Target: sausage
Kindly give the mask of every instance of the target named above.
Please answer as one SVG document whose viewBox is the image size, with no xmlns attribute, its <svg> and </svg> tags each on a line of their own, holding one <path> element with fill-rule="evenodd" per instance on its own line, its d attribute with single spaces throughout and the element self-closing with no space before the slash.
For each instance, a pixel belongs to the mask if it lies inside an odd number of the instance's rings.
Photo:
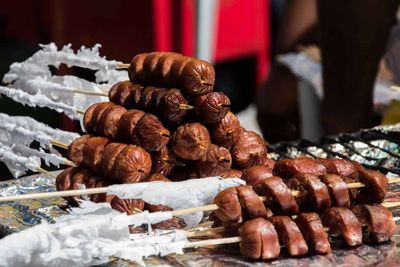
<svg viewBox="0 0 400 267">
<path fill-rule="evenodd" d="M 306 157 L 302 157 L 295 159 L 289 159 L 276 161 L 275 165 L 273 170 L 275 175 L 284 178 L 290 178 L 298 173 L 310 173 L 318 176 L 326 173 L 326 170 L 324 166 L 313 159 Z"/>
<path fill-rule="evenodd" d="M 197 176 L 201 178 L 203 177 L 216 176 L 223 176 L 227 174 L 230 169 L 232 163 L 232 159 L 229 150 L 223 147 L 218 147 L 217 145 L 211 144 L 209 147 L 205 156 L 202 160 L 196 162 L 195 167 Z"/>
<path fill-rule="evenodd" d="M 166 147 L 165 147 L 158 151 L 152 152 L 151 156 L 152 160 L 152 169 L 151 173 L 158 173 L 162 174 L 167 177 L 169 177 L 174 171 L 177 164 L 181 165 L 182 164 L 178 162 L 178 160 L 176 156 L 170 148 Z"/>
<path fill-rule="evenodd" d="M 335 158 L 327 158 L 323 159 L 317 159 L 316 161 L 321 164 L 325 167 L 327 173 L 334 174 L 344 177 L 344 176 L 348 176 L 357 171 L 357 169 L 353 163 L 349 161 L 343 159 Z"/>
<path fill-rule="evenodd" d="M 330 197 L 328 189 L 325 184 L 320 181 L 318 177 L 312 174 L 306 173 L 298 173 L 289 180 L 288 184 L 291 189 L 300 190 L 301 194 L 301 198 L 297 198 L 297 201 L 303 209 L 310 209 L 318 211 L 322 211 L 330 207 L 331 205 Z"/>
<path fill-rule="evenodd" d="M 65 169 L 59 174 L 58 174 L 56 179 L 55 184 L 57 191 L 60 191 L 69 190 L 71 185 L 71 180 L 75 173 L 79 171 L 80 169 L 81 168 L 74 167 L 70 167 Z M 74 198 L 72 197 L 63 197 L 64 199 L 70 203 L 74 203 Z"/>
<path fill-rule="evenodd" d="M 81 187 L 86 187 L 85 184 L 86 184 L 86 180 L 94 174 L 87 169 L 79 169 L 71 178 L 70 183 L 70 187 L 66 190 L 75 190 L 83 188 Z M 69 203 L 73 204 L 77 204 L 77 198 L 82 198 L 80 197 L 71 197 L 67 199 Z"/>
<path fill-rule="evenodd" d="M 102 137 L 90 137 L 87 141 L 83 149 L 84 163 L 95 172 L 98 172 L 101 168 L 100 164 L 101 164 L 102 153 L 104 148 L 110 141 L 109 139 Z"/>
<path fill-rule="evenodd" d="M 68 147 L 67 154 L 67 158 L 73 162 L 78 166 L 82 164 L 84 161 L 83 149 L 87 141 L 91 136 L 89 135 L 82 135 L 82 136 L 74 140 Z"/>
<path fill-rule="evenodd" d="M 396 225 L 393 219 L 392 212 L 388 209 L 379 204 L 368 205 L 366 204 L 352 206 L 352 210 L 359 221 L 362 225 L 366 225 L 368 228 L 369 235 L 372 242 L 376 243 L 380 243 L 388 241 L 392 238 L 394 234 L 396 229 Z"/>
<path fill-rule="evenodd" d="M 157 117 L 151 114 L 145 114 L 137 123 L 135 130 L 136 135 L 141 146 L 148 151 L 158 151 L 165 147 L 168 143 L 170 139 L 170 134 L 169 130 L 164 127 Z"/>
<path fill-rule="evenodd" d="M 86 109 L 83 119 L 84 129 L 85 127 L 86 132 L 91 133 L 95 132 L 94 131 L 94 123 L 95 121 L 93 120 L 94 112 L 97 108 L 104 106 L 110 105 L 110 103 L 108 102 L 104 102 L 100 103 L 97 103 L 93 104 Z"/>
<path fill-rule="evenodd" d="M 106 109 L 102 114 L 99 120 L 97 125 L 98 129 L 97 133 L 101 135 L 109 138 L 114 139 L 117 137 L 118 127 L 118 123 L 122 115 L 127 111 L 124 107 L 116 105 L 112 105 L 107 108 Z"/>
<path fill-rule="evenodd" d="M 349 191 L 347 185 L 344 181 L 339 175 L 333 174 L 326 174 L 321 176 L 320 175 L 320 180 L 326 185 L 329 191 L 331 198 L 331 199 L 333 206 L 338 207 L 345 207 L 349 208 L 351 203 L 350 202 L 350 198 Z"/>
<path fill-rule="evenodd" d="M 91 201 L 92 201 L 96 203 L 108 202 L 115 196 L 109 196 L 105 193 L 98 193 L 100 194 L 95 194 L 90 196 Z M 96 183 L 95 188 L 107 187 L 108 186 L 111 184 L 108 180 L 105 180 L 99 177 L 96 178 Z"/>
<path fill-rule="evenodd" d="M 116 143 L 108 143 L 104 148 L 101 159 L 101 163 L 100 163 L 102 174 L 110 179 L 115 179 L 115 177 L 113 177 L 113 170 L 116 158 L 120 154 L 122 150 L 126 148 L 127 146 L 126 144 Z"/>
<path fill-rule="evenodd" d="M 235 169 L 231 169 L 221 177 L 228 178 L 241 178 L 242 176 L 242 171 L 240 170 Z"/>
<path fill-rule="evenodd" d="M 167 182 L 171 182 L 171 180 L 170 180 L 162 174 L 160 173 L 155 173 L 151 175 L 144 181 L 148 182 L 159 181 Z"/>
<path fill-rule="evenodd" d="M 233 113 L 229 111 L 222 119 L 222 120 L 210 126 L 211 130 L 210 131 L 212 138 L 213 142 L 218 145 L 229 148 L 236 143 L 240 136 L 243 131 L 241 127 L 238 119 Z"/>
<path fill-rule="evenodd" d="M 211 143 L 210 138 L 209 132 L 204 126 L 199 123 L 190 123 L 179 126 L 173 135 L 171 145 L 173 152 L 180 158 L 190 160 L 199 160 L 203 158 L 206 154 Z"/>
<path fill-rule="evenodd" d="M 131 81 L 143 84 L 153 84 L 157 86 L 165 87 L 169 88 L 173 87 L 180 88 L 188 95 L 202 95 L 212 91 L 215 80 L 215 72 L 212 66 L 208 63 L 202 60 L 186 57 L 177 53 L 157 52 L 150 53 L 145 53 L 137 55 L 132 59 L 128 72 Z"/>
<path fill-rule="evenodd" d="M 260 199 L 259 197 L 254 191 L 251 186 L 237 186 L 236 189 L 239 202 L 242 208 L 242 213 L 245 220 L 251 219 L 259 217 L 267 218 L 273 216 L 272 211 L 266 208 L 263 203 Z"/>
<path fill-rule="evenodd" d="M 265 142 L 259 135 L 254 132 L 250 131 L 243 131 L 236 143 L 232 146 L 231 151 L 232 158 L 233 162 L 237 167 L 241 169 L 245 169 L 257 165 L 263 165 L 267 159 L 267 150 Z"/>
<path fill-rule="evenodd" d="M 97 105 L 93 112 L 93 114 L 91 120 L 90 125 L 92 125 L 92 132 L 89 132 L 89 130 L 85 128 L 89 134 L 90 133 L 97 134 L 101 132 L 103 126 L 99 125 L 100 119 L 102 115 L 107 109 L 107 108 L 116 105 L 110 102 L 103 102 L 101 103 L 97 103 Z"/>
<path fill-rule="evenodd" d="M 183 121 L 188 112 L 192 107 L 188 105 L 188 101 L 186 99 L 179 90 L 174 88 L 166 91 L 162 96 L 159 102 L 159 106 L 160 114 L 164 120 L 174 123 L 179 123 Z"/>
<path fill-rule="evenodd" d="M 162 88 L 151 86 L 146 86 L 142 92 L 141 98 L 139 102 L 139 106 L 141 109 L 146 110 L 153 113 L 155 112 L 157 107 L 158 107 L 157 99 L 160 94 L 165 92 L 167 90 Z"/>
<path fill-rule="evenodd" d="M 115 196 L 111 199 L 110 204 L 112 208 L 128 215 L 131 215 L 141 211 L 144 209 L 144 201 L 139 199 L 122 199 L 116 196 Z"/>
<path fill-rule="evenodd" d="M 241 254 L 251 259 L 258 260 L 256 259 L 266 260 L 276 258 L 280 255 L 280 247 L 278 235 L 272 223 L 262 218 L 257 218 L 246 222 L 239 228 L 239 234 L 241 238 L 240 246 L 240 250 Z"/>
<path fill-rule="evenodd" d="M 150 173 L 151 169 L 151 158 L 149 153 L 142 148 L 138 146 L 132 145 L 128 145 L 121 151 L 115 160 L 113 171 L 115 179 L 123 183 L 134 183 L 138 182 L 143 181 L 147 178 Z"/>
<path fill-rule="evenodd" d="M 244 169 L 241 178 L 246 181 L 246 184 L 250 185 L 254 185 L 268 178 L 273 176 L 272 170 L 266 166 L 262 166 L 258 165 L 259 166 L 254 166 Z"/>
<path fill-rule="evenodd" d="M 118 138 L 127 142 L 131 142 L 134 144 L 138 145 L 139 143 L 138 139 L 136 138 L 135 131 L 136 126 L 138 122 L 145 114 L 143 111 L 135 109 L 131 109 L 123 114 L 120 119 L 118 123 Z"/>
<path fill-rule="evenodd" d="M 223 190 L 214 198 L 214 202 L 218 207 L 218 209 L 214 211 L 214 215 L 223 223 L 241 223 L 243 220 L 242 215 L 242 211 L 237 192 L 236 188 L 228 188 Z"/>
<path fill-rule="evenodd" d="M 360 181 L 366 185 L 366 187 L 361 188 L 360 193 L 359 201 L 363 201 L 363 203 L 382 203 L 385 198 L 388 186 L 388 180 L 385 175 L 378 171 L 364 169 L 358 171 L 360 175 L 359 177 Z"/>
<path fill-rule="evenodd" d="M 109 100 L 114 103 L 118 105 L 120 105 L 127 108 L 131 108 L 138 107 L 138 104 L 141 98 L 142 93 L 143 89 L 143 86 L 139 84 L 134 84 L 129 81 L 122 81 L 124 82 L 119 82 L 113 85 L 110 90 L 109 93 Z"/>
<path fill-rule="evenodd" d="M 300 230 L 296 223 L 288 216 L 274 216 L 268 219 L 274 226 L 278 234 L 279 239 L 282 244 L 284 244 L 288 251 L 291 256 L 299 256 L 304 255 L 308 253 L 308 247 Z"/>
<path fill-rule="evenodd" d="M 229 99 L 226 95 L 221 92 L 212 92 L 205 95 L 199 96 L 195 98 L 194 103 L 196 110 L 197 115 L 199 120 L 204 123 L 216 123 L 222 120 L 227 114 L 230 108 L 231 103 Z"/>
<path fill-rule="evenodd" d="M 300 213 L 295 220 L 295 221 L 308 245 L 309 249 L 311 249 L 317 254 L 326 254 L 331 252 L 331 249 L 327 233 L 325 231 L 319 216 L 317 213 Z"/>
<path fill-rule="evenodd" d="M 176 217 L 171 218 L 171 219 L 160 222 L 156 224 L 152 224 L 152 228 L 155 229 L 161 229 L 165 230 L 170 229 L 178 229 L 186 227 L 186 225 L 183 219 Z M 146 203 L 145 202 L 145 207 L 144 209 L 149 211 L 150 212 L 167 211 L 171 211 L 172 209 L 171 208 L 164 205 L 153 205 Z"/>
<path fill-rule="evenodd" d="M 328 227 L 331 234 L 335 236 L 342 236 L 346 242 L 348 246 L 352 247 L 357 246 L 362 244 L 362 230 L 361 225 L 354 213 L 350 209 L 337 207 L 333 207 L 326 210 L 321 217 L 324 226 Z"/>
</svg>

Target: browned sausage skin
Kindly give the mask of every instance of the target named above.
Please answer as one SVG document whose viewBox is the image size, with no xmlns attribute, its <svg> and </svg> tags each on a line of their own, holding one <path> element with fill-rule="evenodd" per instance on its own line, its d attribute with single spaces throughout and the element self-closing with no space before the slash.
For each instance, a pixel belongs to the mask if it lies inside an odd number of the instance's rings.
<svg viewBox="0 0 400 267">
<path fill-rule="evenodd" d="M 324 166 L 313 159 L 306 157 L 302 157 L 295 159 L 289 159 L 276 161 L 274 167 L 274 171 L 273 169 L 275 175 L 286 179 L 290 178 L 298 173 L 309 173 L 317 175 L 321 175 L 326 173 L 326 170 Z"/>
<path fill-rule="evenodd" d="M 334 236 L 342 236 L 346 242 L 348 246 L 352 247 L 357 246 L 362 244 L 362 230 L 361 225 L 359 221 L 353 212 L 349 209 L 336 207 L 333 207 L 326 210 L 321 217 L 322 221 L 324 225 L 329 228 L 329 232 Z"/>
<path fill-rule="evenodd" d="M 268 219 L 274 226 L 278 234 L 280 242 L 287 248 L 290 255 L 293 256 L 299 256 L 304 255 L 308 253 L 308 247 L 301 232 L 297 225 L 290 217 L 286 216 L 274 216 Z"/>
<path fill-rule="evenodd" d="M 153 52 L 151 53 L 145 53 L 136 55 L 132 60 L 128 72 L 131 81 L 143 84 L 152 84 L 163 87 L 169 88 L 173 87 L 182 88 L 187 95 L 202 95 L 212 91 L 215 80 L 215 72 L 212 66 L 208 63 L 202 60 L 183 56 L 181 54 L 165 52 Z"/>
<path fill-rule="evenodd" d="M 267 159 L 267 150 L 265 142 L 259 135 L 254 132 L 250 131 L 243 131 L 238 139 L 231 149 L 231 153 L 233 162 L 237 167 L 241 169 L 245 169 L 257 165 L 263 165 Z"/>
<path fill-rule="evenodd" d="M 331 198 L 331 199 L 333 206 L 338 207 L 345 207 L 349 208 L 351 203 L 350 201 L 350 197 L 348 187 L 346 183 L 344 181 L 339 175 L 333 174 L 326 174 L 321 176 L 320 177 L 321 181 L 326 185 L 329 191 Z"/>
<path fill-rule="evenodd" d="M 368 205 L 366 204 L 352 206 L 352 210 L 362 225 L 366 225 L 368 229 L 369 235 L 372 242 L 376 243 L 380 243 L 388 241 L 392 238 L 394 234 L 396 229 L 396 225 L 393 219 L 392 212 L 388 209 L 379 204 Z"/>
<path fill-rule="evenodd" d="M 278 257 L 280 253 L 280 247 L 278 235 L 272 223 L 262 218 L 258 218 L 245 222 L 239 229 L 239 234 L 241 238 L 240 247 L 240 251 L 242 255 L 251 259 L 258 260 L 260 259 L 263 260 L 273 259 Z"/>
<path fill-rule="evenodd" d="M 301 191 L 301 197 L 297 198 L 297 202 L 303 210 L 310 211 L 310 210 L 322 211 L 330 207 L 331 205 L 330 197 L 328 189 L 325 184 L 321 182 L 319 178 L 315 175 L 308 173 L 299 173 L 294 176 L 288 181 L 288 186 L 292 189 Z"/>
<path fill-rule="evenodd" d="M 311 249 L 317 254 L 326 254 L 331 252 L 331 249 L 327 233 L 325 231 L 319 216 L 317 213 L 300 213 L 295 220 L 295 221 L 299 228 L 310 249 Z"/>
<path fill-rule="evenodd" d="M 272 170 L 266 166 L 262 166 L 258 165 L 259 166 L 254 166 L 247 168 L 243 170 L 241 178 L 246 181 L 246 184 L 253 185 L 254 185 L 268 178 L 273 176 Z"/>
</svg>

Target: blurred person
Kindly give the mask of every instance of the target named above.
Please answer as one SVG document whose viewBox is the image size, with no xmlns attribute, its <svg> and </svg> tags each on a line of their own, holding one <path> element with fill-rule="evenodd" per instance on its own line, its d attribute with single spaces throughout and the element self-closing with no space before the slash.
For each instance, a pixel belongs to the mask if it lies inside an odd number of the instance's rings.
<svg viewBox="0 0 400 267">
<path fill-rule="evenodd" d="M 396 22 L 395 17 L 400 0 L 287 0 L 280 25 L 275 51 L 275 55 L 297 51 L 298 45 L 319 44 L 321 51 L 323 70 L 323 76 L 324 98 L 321 102 L 321 112 L 320 117 L 323 133 L 328 135 L 354 131 L 372 126 L 376 123 L 373 112 L 373 88 L 380 60 L 385 50 L 391 27 Z M 298 82 L 296 76 L 284 65 L 274 62 L 269 78 L 260 88 L 257 99 L 258 113 L 258 121 L 265 137 L 270 142 L 298 139 L 300 130 L 297 89 Z"/>
</svg>

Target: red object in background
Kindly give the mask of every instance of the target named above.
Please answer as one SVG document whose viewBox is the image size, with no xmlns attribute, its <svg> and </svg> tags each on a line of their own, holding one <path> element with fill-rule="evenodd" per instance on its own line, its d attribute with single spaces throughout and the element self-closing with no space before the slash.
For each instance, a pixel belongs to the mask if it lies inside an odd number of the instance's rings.
<svg viewBox="0 0 400 267">
<path fill-rule="evenodd" d="M 254 0 L 250 1 L 242 0 L 220 0 L 217 13 L 214 50 L 215 63 L 230 61 L 246 57 L 255 57 L 257 66 L 257 82 L 260 82 L 268 73 L 270 60 L 269 57 L 270 39 L 269 24 L 269 5 L 267 0 Z M 156 50 L 163 51 L 174 50 L 192 57 L 195 53 L 195 19 L 196 7 L 195 0 L 173 1 L 175 0 L 153 0 L 155 45 Z"/>
</svg>

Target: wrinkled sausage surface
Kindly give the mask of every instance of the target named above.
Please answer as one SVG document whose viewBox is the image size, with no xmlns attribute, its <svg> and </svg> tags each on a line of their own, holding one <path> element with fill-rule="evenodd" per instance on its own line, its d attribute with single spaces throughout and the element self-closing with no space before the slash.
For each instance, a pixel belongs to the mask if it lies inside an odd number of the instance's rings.
<svg viewBox="0 0 400 267">
<path fill-rule="evenodd" d="M 246 181 L 246 184 L 253 185 L 254 185 L 268 178 L 273 176 L 272 170 L 266 166 L 262 166 L 258 165 L 259 166 L 254 166 L 244 169 L 241 178 Z"/>
<path fill-rule="evenodd" d="M 240 136 L 243 130 L 240 125 L 240 123 L 238 119 L 233 113 L 229 111 L 222 119 L 222 120 L 210 126 L 210 131 L 212 138 L 213 142 L 218 145 L 226 147 L 230 147 L 236 143 Z"/>
<path fill-rule="evenodd" d="M 82 135 L 82 136 L 74 140 L 68 147 L 67 155 L 68 159 L 75 163 L 77 166 L 81 165 L 84 161 L 84 157 L 83 153 L 84 145 L 85 147 L 87 141 L 90 137 L 90 135 Z"/>
<path fill-rule="evenodd" d="M 263 165 L 267 159 L 267 150 L 265 142 L 259 135 L 254 132 L 250 131 L 243 131 L 238 139 L 231 149 L 231 153 L 233 162 L 237 167 L 241 169 L 245 169 L 257 165 Z"/>
<path fill-rule="evenodd" d="M 290 178 L 298 173 L 309 173 L 314 174 L 318 176 L 326 173 L 326 170 L 324 166 L 311 158 L 305 157 L 301 157 L 296 159 L 288 159 L 276 161 L 273 170 L 275 175 L 284 178 Z"/>
<path fill-rule="evenodd" d="M 242 211 L 237 192 L 236 188 L 228 188 L 218 193 L 213 202 L 218 206 L 218 209 L 214 211 L 215 216 L 222 222 L 226 222 L 239 223 L 243 221 L 242 215 Z"/>
<path fill-rule="evenodd" d="M 259 217 L 267 218 L 272 216 L 273 215 L 271 211 L 265 207 L 263 203 L 260 199 L 259 197 L 254 191 L 251 186 L 237 186 L 236 189 L 240 205 L 241 205 L 242 209 L 242 213 L 245 220 L 247 219 L 251 219 Z"/>
<path fill-rule="evenodd" d="M 350 197 L 348 188 L 346 183 L 339 175 L 333 174 L 327 174 L 320 176 L 321 181 L 326 185 L 329 191 L 331 198 L 332 205 L 336 207 L 350 207 Z"/>
</svg>

